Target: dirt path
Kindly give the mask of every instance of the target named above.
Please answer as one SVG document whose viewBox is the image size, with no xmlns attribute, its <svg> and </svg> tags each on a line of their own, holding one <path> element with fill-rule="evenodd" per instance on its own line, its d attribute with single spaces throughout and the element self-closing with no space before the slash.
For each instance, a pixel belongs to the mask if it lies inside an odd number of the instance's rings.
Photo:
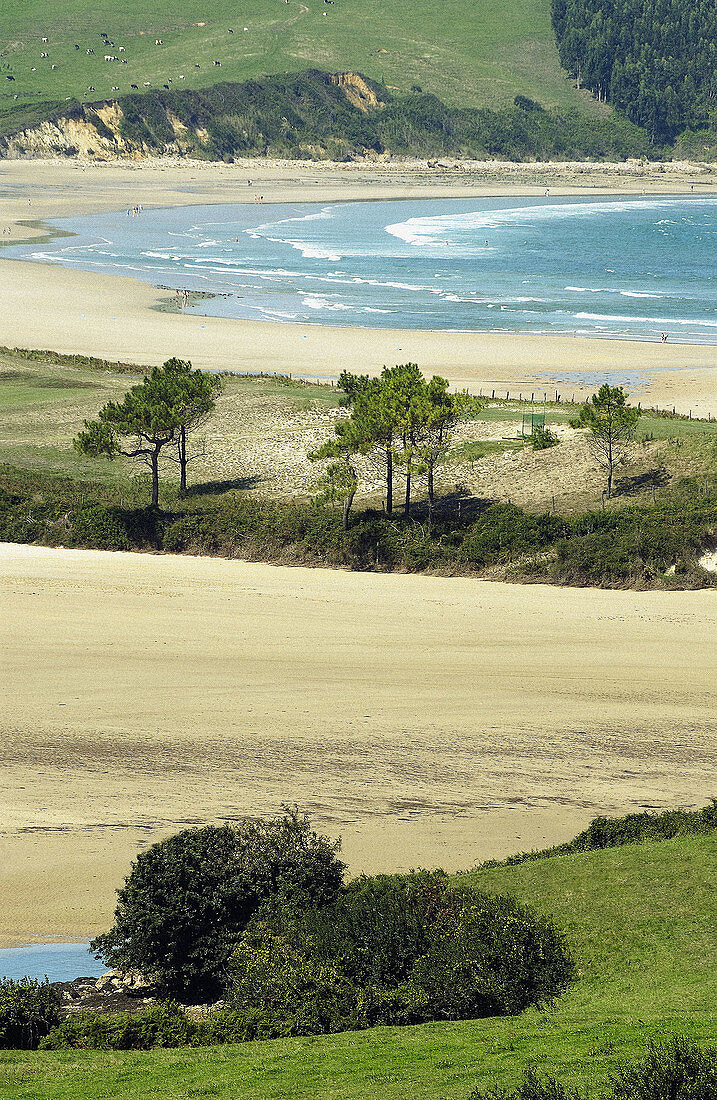
<svg viewBox="0 0 717 1100">
<path fill-rule="evenodd" d="M 0 944 L 57 935 L 81 937 L 107 926 L 119 882 L 138 846 L 189 824 L 275 811 L 282 802 L 299 802 L 327 832 L 341 834 L 352 871 L 434 866 L 466 867 L 477 859 L 566 839 L 598 812 L 704 803 L 713 792 L 717 746 L 717 604 L 712 593 L 641 593 L 506 586 L 463 579 L 370 575 L 275 567 L 220 560 L 56 550 L 5 545 L 0 550 L 2 597 L 0 660 L 5 694 L 0 730 L 4 747 L 0 836 Z"/>
</svg>

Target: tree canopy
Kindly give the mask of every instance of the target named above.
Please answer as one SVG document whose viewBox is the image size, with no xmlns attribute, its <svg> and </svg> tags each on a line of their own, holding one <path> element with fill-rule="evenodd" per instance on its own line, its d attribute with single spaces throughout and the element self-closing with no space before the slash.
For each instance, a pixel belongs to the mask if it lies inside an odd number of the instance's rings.
<svg viewBox="0 0 717 1100">
<path fill-rule="evenodd" d="M 132 387 L 121 402 L 107 402 L 94 421 L 86 421 L 72 444 L 81 453 L 96 457 L 103 456 L 111 460 L 121 455 L 139 460 L 150 467 L 152 482 L 152 505 L 157 507 L 159 496 L 159 460 L 162 450 L 172 445 L 177 447 L 181 473 L 182 488 L 186 488 L 186 435 L 210 416 L 221 388 L 221 379 L 192 368 L 191 363 L 171 358 L 161 367 L 155 367 L 142 383 Z"/>
<path fill-rule="evenodd" d="M 351 410 L 350 416 L 335 425 L 335 436 L 309 457 L 340 459 L 344 465 L 333 463 L 333 477 L 343 485 L 356 484 L 348 468 L 352 456 L 361 456 L 380 467 L 386 483 L 386 512 L 392 515 L 394 500 L 394 475 L 396 468 L 402 470 L 405 483 L 404 513 L 410 515 L 412 485 L 416 476 L 427 476 L 429 516 L 432 517 L 434 505 L 434 472 L 449 447 L 457 423 L 474 411 L 478 403 L 466 393 L 449 394 L 449 381 L 436 376 L 427 382 L 417 364 L 411 362 L 384 368 L 380 377 L 357 376 L 345 371 L 339 378 L 339 385 L 346 395 L 344 402 Z"/>
<path fill-rule="evenodd" d="M 717 7 L 713 0 L 552 0 L 552 16 L 562 66 L 595 93 L 625 111 L 630 120 L 646 130 L 653 145 L 671 141 L 684 129 L 705 127 L 713 107 L 716 92 L 715 63 L 717 59 Z"/>
<path fill-rule="evenodd" d="M 114 926 L 91 943 L 92 950 L 114 967 L 138 970 L 172 994 L 184 996 L 212 996 L 219 993 L 235 935 L 244 928 L 256 911 L 269 900 L 305 908 L 332 902 L 343 880 L 344 865 L 337 857 L 340 844 L 314 833 L 307 819 L 293 809 L 273 821 L 245 822 L 236 828 L 227 825 L 188 829 L 157 843 L 139 854 L 118 896 Z"/>
<path fill-rule="evenodd" d="M 626 460 L 641 410 L 627 405 L 627 396 L 621 387 L 611 387 L 605 382 L 596 393 L 582 406 L 579 416 L 570 423 L 574 427 L 588 429 L 590 450 L 597 463 L 607 471 L 607 498 L 612 496 L 614 470 Z"/>
</svg>

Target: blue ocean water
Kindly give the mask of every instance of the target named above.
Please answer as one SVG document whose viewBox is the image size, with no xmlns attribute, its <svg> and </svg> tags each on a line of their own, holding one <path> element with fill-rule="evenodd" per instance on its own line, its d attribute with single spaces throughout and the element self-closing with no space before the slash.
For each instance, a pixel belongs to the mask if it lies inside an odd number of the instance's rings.
<svg viewBox="0 0 717 1100">
<path fill-rule="evenodd" d="M 4 949 L 0 949 L 0 978 L 10 978 L 16 980 L 25 977 L 41 980 L 45 977 L 52 981 L 70 981 L 77 977 L 99 976 L 107 971 L 107 965 L 97 961 L 91 954 L 86 943 L 52 943 Z"/>
<path fill-rule="evenodd" d="M 77 236 L 55 238 L 47 244 L 11 248 L 3 254 L 135 277 L 156 285 L 217 294 L 190 307 L 195 313 L 290 322 L 376 327 L 586 335 L 657 339 L 664 330 L 673 341 L 717 343 L 717 199 L 686 197 L 560 197 L 310 204 L 196 206 L 65 219 L 51 223 Z"/>
</svg>

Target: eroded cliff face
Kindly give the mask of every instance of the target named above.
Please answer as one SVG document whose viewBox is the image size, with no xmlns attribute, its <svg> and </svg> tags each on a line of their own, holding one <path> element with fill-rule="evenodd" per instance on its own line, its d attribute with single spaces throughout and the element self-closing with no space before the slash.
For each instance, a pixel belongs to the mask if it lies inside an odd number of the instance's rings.
<svg viewBox="0 0 717 1100">
<path fill-rule="evenodd" d="M 332 73 L 330 79 L 333 84 L 341 87 L 350 102 L 356 107 L 364 112 L 372 108 L 380 108 L 383 104 L 361 75 L 353 72 Z"/>
<path fill-rule="evenodd" d="M 0 156 L 11 158 L 26 157 L 50 158 L 76 155 L 98 159 L 121 157 L 140 159 L 146 156 L 200 154 L 211 143 L 210 135 L 205 125 L 195 124 L 181 118 L 169 107 L 155 101 L 153 119 L 156 125 L 158 112 L 164 133 L 173 135 L 171 139 L 156 141 L 157 125 L 153 126 L 154 133 L 149 141 L 143 140 L 142 129 L 126 119 L 121 103 L 115 100 L 92 104 L 75 104 L 66 116 L 60 115 L 10 136 L 0 137 Z M 383 107 L 375 92 L 361 75 L 353 72 L 325 74 L 324 81 L 340 88 L 353 107 L 363 113 Z M 321 156 L 321 149 L 316 149 L 316 155 Z"/>
<path fill-rule="evenodd" d="M 121 126 L 124 116 L 121 106 L 116 101 L 92 105 L 84 105 L 67 117 L 61 117 L 37 125 L 0 141 L 2 155 L 13 158 L 29 156 L 47 158 L 77 155 L 99 159 L 122 156 L 134 159 L 157 154 L 157 150 L 137 141 L 128 142 L 122 135 Z M 182 125 L 181 121 L 167 112 L 169 122 L 178 137 L 189 133 L 188 128 Z M 176 142 L 168 142 L 160 152 L 176 154 L 183 151 Z"/>
</svg>

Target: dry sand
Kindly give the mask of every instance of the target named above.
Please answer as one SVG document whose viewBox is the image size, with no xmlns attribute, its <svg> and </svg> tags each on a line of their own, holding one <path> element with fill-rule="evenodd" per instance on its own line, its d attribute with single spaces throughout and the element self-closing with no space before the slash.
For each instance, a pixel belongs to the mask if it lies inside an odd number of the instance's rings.
<svg viewBox="0 0 717 1100">
<path fill-rule="evenodd" d="M 0 944 L 86 936 L 108 926 L 117 887 L 138 847 L 189 824 L 271 813 L 283 802 L 300 802 L 327 833 L 344 835 L 344 852 L 352 872 L 440 865 L 456 870 L 483 858 L 568 839 L 596 813 L 704 804 L 713 792 L 717 747 L 717 605 L 711 592 L 643 593 L 508 586 L 471 580 L 281 568 L 223 560 L 60 550 L 6 545 L 0 548 L 2 603 L 0 658 L 5 693 L 0 732 L 4 748 L 0 866 Z"/>
<path fill-rule="evenodd" d="M 472 334 L 287 325 L 159 313 L 150 309 L 160 294 L 139 281 L 0 259 L 0 344 L 77 352 L 152 365 L 176 354 L 203 368 L 274 371 L 333 378 L 344 368 L 376 374 L 386 364 L 411 360 L 472 390 L 559 390 L 585 394 L 575 375 L 596 371 L 616 384 L 627 378 L 634 399 L 701 415 L 717 415 L 715 348 L 676 344 L 517 335 Z M 264 164 L 254 161 L 231 165 L 170 161 L 110 164 L 0 161 L 0 224 L 12 226 L 11 242 L 39 231 L 27 221 L 125 207 L 138 203 L 148 206 L 250 201 L 261 192 L 266 202 L 315 201 L 379 198 L 469 197 L 491 194 L 542 194 L 547 185 L 553 194 L 666 193 L 717 194 L 717 177 L 705 166 L 673 165 L 644 167 L 633 161 L 623 166 L 468 164 L 430 170 L 425 163 L 373 165 Z M 636 371 L 644 381 L 632 384 Z"/>
<path fill-rule="evenodd" d="M 0 944 L 86 936 L 108 926 L 118 885 L 138 847 L 187 824 L 274 812 L 282 801 L 298 801 L 333 835 L 341 833 L 352 872 L 430 865 L 464 868 L 475 860 L 566 839 L 596 814 L 646 806 L 701 805 L 714 792 L 717 611 L 712 593 L 624 593 L 509 587 L 463 579 L 361 575 L 206 560 L 9 547 L 0 554 L 4 758 L 0 823 Z M 175 354 L 204 367 L 277 371 L 331 377 L 346 367 L 367 373 L 409 358 L 473 390 L 556 386 L 578 392 L 573 373 L 598 370 L 616 382 L 637 369 L 649 379 L 636 395 L 648 402 L 717 415 L 713 349 L 666 344 L 287 326 L 166 314 L 150 310 L 158 293 L 135 281 L 0 259 L 0 344 L 83 353 L 153 365 Z M 33 220 L 123 207 L 249 201 L 259 191 L 267 202 L 521 194 L 604 193 L 716 193 L 715 176 L 699 167 L 472 165 L 433 170 L 424 165 L 200 165 L 183 162 L 97 164 L 2 161 L 0 165 L 0 225 L 12 225 L 11 241 L 38 234 Z"/>
</svg>

